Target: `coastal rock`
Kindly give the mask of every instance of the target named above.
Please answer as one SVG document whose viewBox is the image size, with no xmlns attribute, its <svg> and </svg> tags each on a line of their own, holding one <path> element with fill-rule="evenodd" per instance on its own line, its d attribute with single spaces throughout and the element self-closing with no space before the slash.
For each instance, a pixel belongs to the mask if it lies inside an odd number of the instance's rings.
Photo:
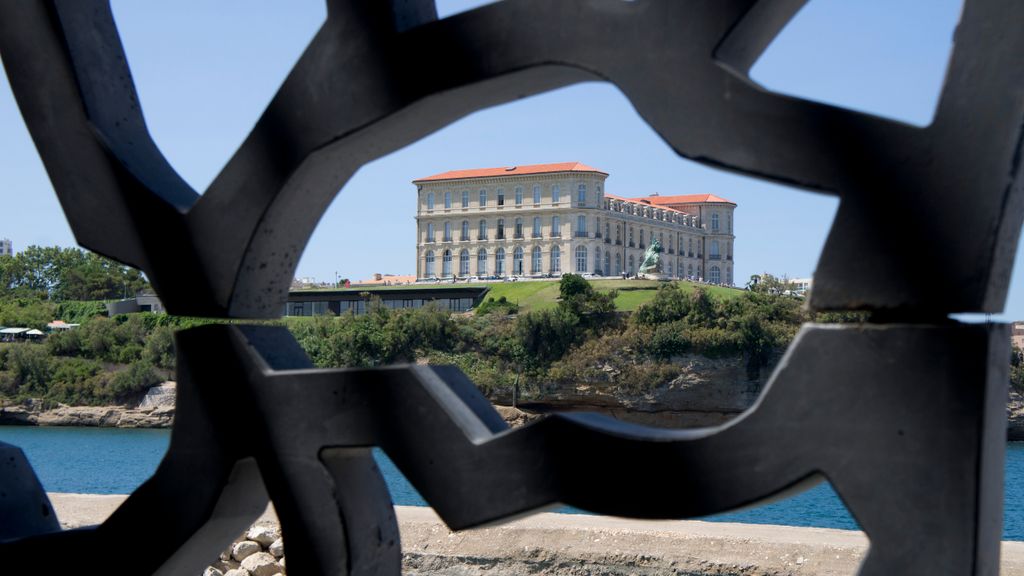
<svg viewBox="0 0 1024 576">
<path fill-rule="evenodd" d="M 211 566 L 205 569 L 202 576 L 224 576 L 224 573 L 220 570 Z"/>
<path fill-rule="evenodd" d="M 280 534 L 276 528 L 260 525 L 255 525 L 250 528 L 246 534 L 246 538 L 251 541 L 257 542 L 261 547 L 266 548 L 280 538 Z"/>
<path fill-rule="evenodd" d="M 244 540 L 233 545 L 231 556 L 237 561 L 242 562 L 251 555 L 261 552 L 261 548 L 259 544 L 248 540 Z"/>
<path fill-rule="evenodd" d="M 1007 407 L 1008 440 L 1013 441 L 1024 441 L 1024 397 L 1015 390 L 1010 389 Z"/>
<path fill-rule="evenodd" d="M 246 570 L 242 568 L 236 568 L 224 573 L 224 576 L 250 576 L 250 573 Z"/>
<path fill-rule="evenodd" d="M 276 558 L 280 558 L 284 556 L 284 552 L 283 539 L 278 537 L 268 548 L 268 552 Z"/>
<path fill-rule="evenodd" d="M 168 381 L 159 385 L 153 386 L 148 390 L 137 408 L 141 410 L 151 409 L 159 407 L 174 407 L 176 398 L 176 383 L 172 381 Z"/>
<path fill-rule="evenodd" d="M 254 576 L 273 576 L 281 571 L 281 569 L 274 557 L 266 552 L 258 552 L 245 558 L 241 564 L 241 568 L 246 570 Z"/>
</svg>

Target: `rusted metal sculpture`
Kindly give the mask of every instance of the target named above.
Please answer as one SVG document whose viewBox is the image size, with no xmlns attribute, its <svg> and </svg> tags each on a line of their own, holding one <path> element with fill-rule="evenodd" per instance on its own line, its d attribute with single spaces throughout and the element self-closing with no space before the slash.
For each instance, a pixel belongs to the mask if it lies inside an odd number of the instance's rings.
<svg viewBox="0 0 1024 576">
<path fill-rule="evenodd" d="M 747 77 L 748 69 L 804 0 L 509 0 L 438 21 L 432 0 L 329 0 L 327 20 L 237 153 L 201 197 L 175 173 L 148 135 L 109 7 L 103 0 L 0 0 L 0 52 L 19 105 L 80 244 L 145 271 L 172 314 L 266 319 L 280 313 L 299 257 L 323 210 L 358 167 L 484 107 L 586 80 L 609 80 L 625 93 L 643 117 L 682 157 L 839 197 L 840 209 L 817 269 L 811 304 L 816 309 L 872 311 L 872 322 L 861 326 L 805 326 L 755 405 L 727 426 L 687 431 L 656 430 L 596 416 L 559 415 L 510 431 L 472 384 L 455 369 L 399 366 L 374 370 L 316 370 L 283 328 L 214 326 L 177 335 L 180 393 L 170 450 L 158 470 L 103 526 L 60 532 L 37 481 L 25 463 L 0 470 L 0 486 L 12 504 L 1 501 L 0 549 L 8 566 L 36 568 L 44 553 L 53 573 L 84 552 L 120 555 L 108 574 L 196 574 L 260 513 L 270 497 L 281 517 L 291 574 L 399 574 L 401 555 L 393 509 L 369 447 L 381 446 L 451 527 L 466 528 L 561 502 L 603 513 L 661 519 L 705 515 L 747 505 L 826 476 L 872 541 L 861 575 L 998 573 L 1009 332 L 1001 325 L 966 326 L 947 319 L 952 312 L 998 312 L 1003 306 L 1024 211 L 1021 171 L 1024 118 L 1024 3 L 1014 0 L 967 0 L 936 119 L 925 129 L 764 91 Z M 241 417 L 258 442 L 237 441 Z M 244 398 L 244 409 L 226 409 L 228 398 Z"/>
</svg>

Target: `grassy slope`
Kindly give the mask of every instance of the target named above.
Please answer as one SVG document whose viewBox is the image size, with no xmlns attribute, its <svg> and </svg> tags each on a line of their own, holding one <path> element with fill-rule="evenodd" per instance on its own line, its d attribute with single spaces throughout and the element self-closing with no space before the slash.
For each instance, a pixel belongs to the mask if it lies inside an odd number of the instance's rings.
<svg viewBox="0 0 1024 576">
<path fill-rule="evenodd" d="M 518 303 L 523 311 L 538 310 L 556 306 L 559 293 L 559 281 L 537 281 L 533 282 L 514 282 L 488 284 L 492 288 L 487 297 L 499 298 L 504 295 L 509 301 Z M 597 291 L 606 292 L 616 289 L 620 290 L 615 305 L 619 311 L 635 311 L 640 305 L 652 301 L 661 282 L 649 280 L 597 280 L 592 282 Z M 733 298 L 742 294 L 742 290 L 713 286 L 704 286 L 711 294 L 725 298 Z M 696 285 L 688 282 L 678 283 L 691 289 Z"/>
<path fill-rule="evenodd" d="M 393 286 L 375 286 L 373 290 L 398 290 L 429 287 L 446 287 L 485 286 L 490 288 L 488 296 L 496 299 L 505 296 L 507 300 L 519 304 L 522 311 L 538 310 L 556 307 L 559 293 L 559 280 L 531 281 L 461 284 L 428 284 Z M 606 292 L 619 289 L 616 306 L 619 311 L 634 311 L 641 305 L 652 300 L 661 282 L 650 280 L 593 280 L 592 283 L 597 291 Z M 704 286 L 713 295 L 724 298 L 732 298 L 741 295 L 743 290 L 716 286 Z M 691 289 L 696 285 L 690 282 L 678 281 L 677 283 Z M 361 291 L 367 288 L 352 288 L 351 291 Z"/>
</svg>

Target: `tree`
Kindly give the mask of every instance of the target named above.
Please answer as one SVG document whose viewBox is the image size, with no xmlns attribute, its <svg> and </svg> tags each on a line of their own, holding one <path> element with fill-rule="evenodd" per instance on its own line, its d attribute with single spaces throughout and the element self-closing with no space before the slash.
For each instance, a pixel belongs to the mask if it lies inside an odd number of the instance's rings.
<svg viewBox="0 0 1024 576">
<path fill-rule="evenodd" d="M 559 287 L 560 291 L 559 307 L 568 311 L 580 319 L 588 316 L 606 314 L 613 312 L 615 308 L 614 301 L 617 295 L 617 290 L 606 293 L 597 292 L 589 282 L 581 276 L 576 274 L 567 274 L 562 277 Z"/>
<path fill-rule="evenodd" d="M 140 272 L 94 253 L 72 248 L 30 246 L 14 256 L 0 259 L 0 299 L 25 298 L 47 299 L 59 302 L 65 301 L 114 299 L 135 294 L 150 287 L 148 283 Z"/>
</svg>

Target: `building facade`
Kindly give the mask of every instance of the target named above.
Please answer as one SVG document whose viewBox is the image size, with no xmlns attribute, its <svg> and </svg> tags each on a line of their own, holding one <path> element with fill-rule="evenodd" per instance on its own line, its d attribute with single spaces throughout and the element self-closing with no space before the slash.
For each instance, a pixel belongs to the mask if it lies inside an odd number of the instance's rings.
<svg viewBox="0 0 1024 576">
<path fill-rule="evenodd" d="M 0 238 L 0 256 L 13 256 L 13 244 L 11 240 L 4 238 Z"/>
<path fill-rule="evenodd" d="M 733 285 L 733 211 L 737 204 L 710 194 L 627 198 L 605 193 L 607 173 L 579 163 L 563 163 L 452 171 L 414 180 L 418 195 L 417 222 L 417 279 L 520 276 L 525 277 L 557 276 L 567 272 L 614 276 L 637 273 L 648 245 L 657 237 L 662 247 L 663 272 L 669 277 L 699 279 L 718 284 Z"/>
</svg>

